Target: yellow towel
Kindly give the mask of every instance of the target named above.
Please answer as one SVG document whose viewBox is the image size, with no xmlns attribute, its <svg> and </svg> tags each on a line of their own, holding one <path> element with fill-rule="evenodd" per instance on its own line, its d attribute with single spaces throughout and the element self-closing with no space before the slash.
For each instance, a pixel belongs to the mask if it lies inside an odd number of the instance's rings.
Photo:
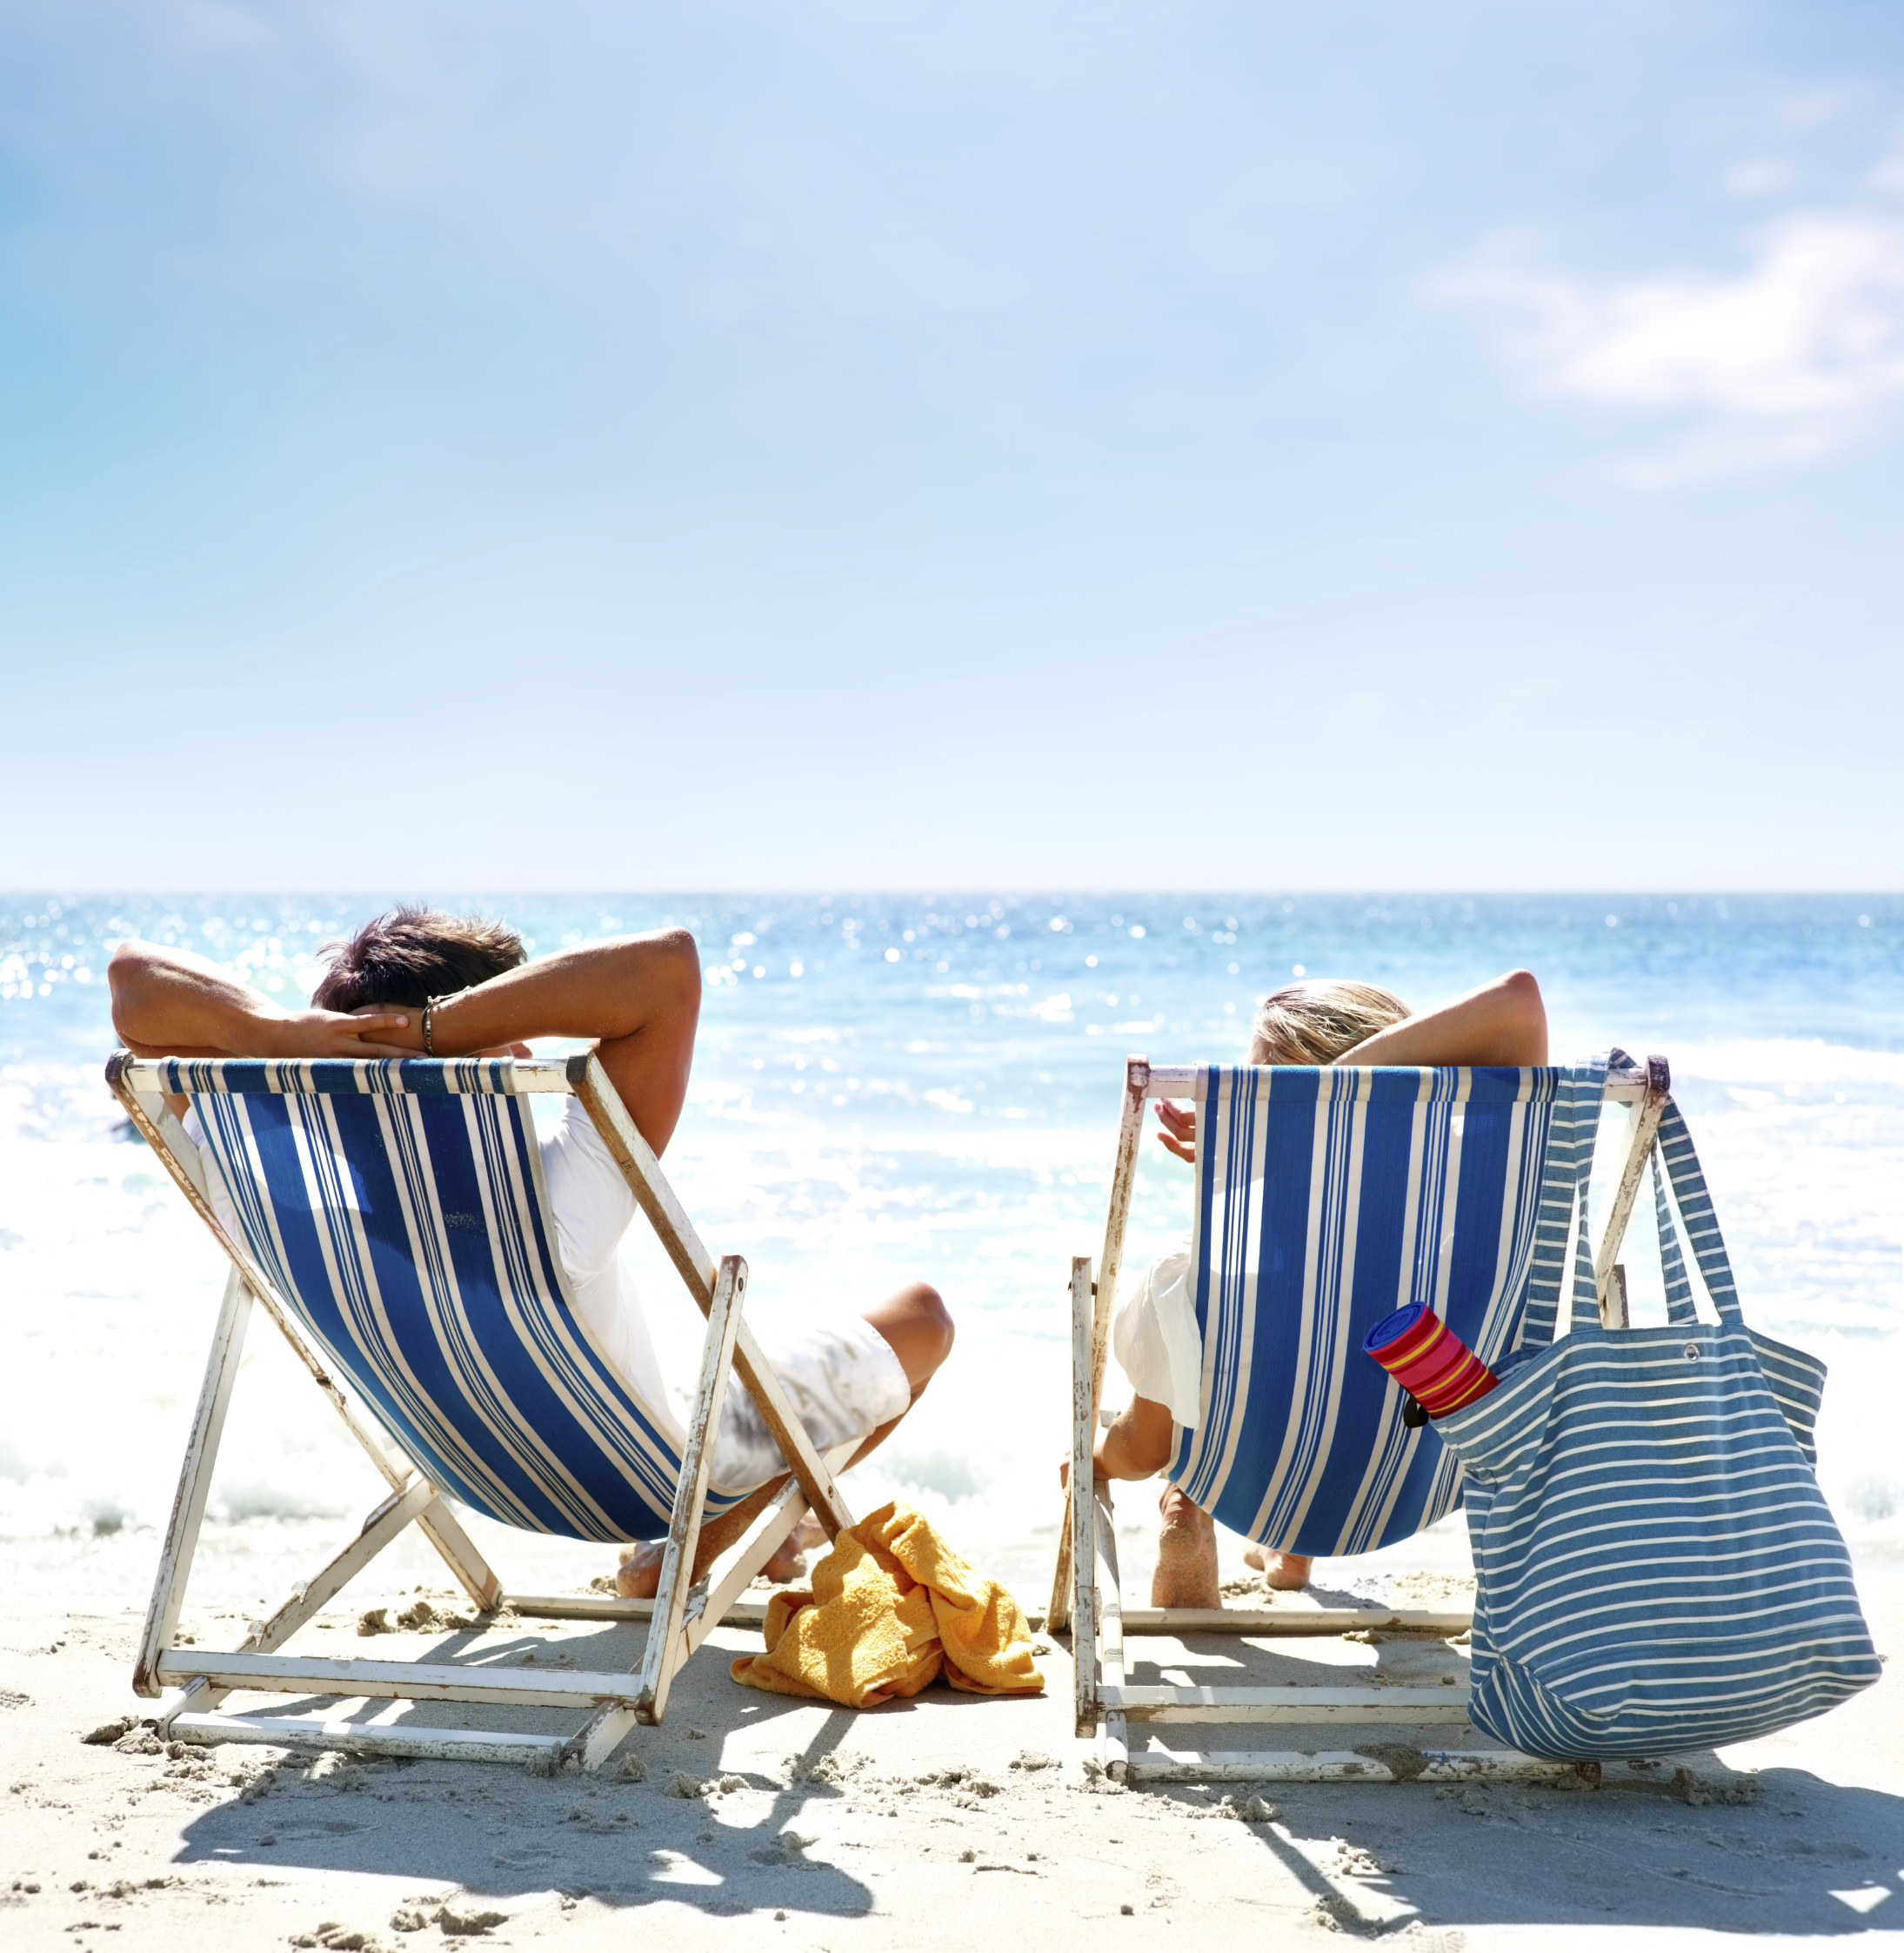
<svg viewBox="0 0 1904 1953">
<path fill-rule="evenodd" d="M 812 1574 L 812 1592 L 778 1592 L 770 1602 L 765 1624 L 766 1652 L 735 1660 L 731 1673 L 740 1682 L 790 1695 L 829 1699 L 856 1709 L 918 1694 L 942 1672 L 954 1689 L 993 1695 L 1041 1692 L 1044 1678 L 1032 1662 L 1028 1625 L 1015 1599 L 1002 1585 L 975 1572 L 913 1508 L 891 1502 L 841 1535 Z"/>
</svg>

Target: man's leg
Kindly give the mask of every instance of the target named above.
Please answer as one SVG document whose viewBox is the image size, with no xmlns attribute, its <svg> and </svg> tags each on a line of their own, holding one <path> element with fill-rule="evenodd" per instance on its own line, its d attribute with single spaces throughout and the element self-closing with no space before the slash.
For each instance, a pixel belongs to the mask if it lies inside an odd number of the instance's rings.
<svg viewBox="0 0 1904 1953">
<path fill-rule="evenodd" d="M 905 1372 L 910 1390 L 909 1411 L 951 1353 L 955 1334 L 952 1321 L 936 1289 L 919 1281 L 861 1314 L 892 1349 Z M 697 1580 L 739 1537 L 785 1486 L 791 1474 L 781 1474 L 749 1495 L 741 1503 L 702 1526 L 691 1578 Z M 643 1542 L 624 1548 L 617 1576 L 617 1590 L 625 1597 L 651 1598 L 658 1588 L 663 1542 Z M 780 1582 L 798 1576 L 805 1566 L 796 1535 L 763 1569 L 769 1579 Z M 904 1410 L 867 1435 L 848 1463 L 855 1464 L 882 1443 L 907 1414 Z"/>
</svg>

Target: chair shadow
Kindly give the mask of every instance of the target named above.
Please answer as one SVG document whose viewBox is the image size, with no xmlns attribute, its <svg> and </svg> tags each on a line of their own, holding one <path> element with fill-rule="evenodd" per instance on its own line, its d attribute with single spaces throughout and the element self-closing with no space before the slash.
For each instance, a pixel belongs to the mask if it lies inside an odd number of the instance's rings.
<svg viewBox="0 0 1904 1953">
<path fill-rule="evenodd" d="M 1776 1767 L 1742 1776 L 1707 1750 L 1611 1769 L 1600 1790 L 1506 1782 L 1460 1785 L 1332 1782 L 1253 1786 L 1283 1809 L 1282 1825 L 1252 1825 L 1251 1834 L 1340 1926 L 1372 1934 L 1420 1920 L 1424 1926 L 1645 1926 L 1800 1936 L 1869 1931 L 1891 1909 L 1904 1912 L 1904 1796 L 1828 1782 L 1801 1768 Z M 1348 1680 L 1342 1663 L 1248 1645 L 1233 1636 L 1186 1635 L 1168 1642 L 1146 1636 L 1128 1642 L 1132 1681 L 1158 1682 L 1166 1669 L 1222 1684 L 1318 1683 Z M 1500 1746 L 1471 1728 L 1162 1726 L 1159 1746 L 1180 1749 L 1355 1749 L 1398 1742 L 1428 1749 Z M 1466 1671 L 1457 1650 L 1420 1636 L 1377 1637 L 1373 1667 L 1384 1678 L 1413 1684 Z M 1158 1783 L 1143 1793 L 1202 1804 L 1253 1787 L 1219 1782 L 1195 1789 Z M 1333 1862 L 1296 1846 L 1297 1838 L 1337 1840 Z M 1149 1740 L 1133 1726 L 1133 1754 Z"/>
<path fill-rule="evenodd" d="M 787 1839 L 788 1828 L 812 1801 L 845 1796 L 823 1769 L 855 1721 L 847 1710 L 833 1710 L 778 1774 L 719 1765 L 719 1736 L 737 1727 L 723 1650 L 711 1647 L 680 1673 L 666 1722 L 658 1729 L 637 1729 L 602 1773 L 537 1776 L 518 1765 L 288 1754 L 258 1772 L 243 1794 L 187 1823 L 178 1862 L 382 1875 L 506 1903 L 554 1889 L 567 1902 L 587 1896 L 611 1907 L 683 1903 L 715 1916 L 777 1908 L 852 1918 L 872 1911 L 874 1896 L 863 1882 Z M 558 1711 L 411 1703 L 397 1723 L 573 1734 L 578 1718 Z M 565 1636 L 544 1658 L 558 1666 L 623 1671 L 639 1662 L 642 1629 L 620 1625 Z M 438 1640 L 424 1660 L 480 1659 L 489 1668 L 545 1648 L 532 1629 L 516 1635 L 461 1633 Z M 815 1704 L 764 1694 L 738 1706 L 750 1731 Z M 669 1788 L 677 1776 L 699 1782 L 743 1776 L 747 1792 L 681 1796 Z M 322 1707 L 332 1698 L 274 1701 L 269 1713 L 298 1714 Z M 257 1752 L 227 1744 L 214 1753 L 225 1770 Z M 618 1766 L 632 1754 L 646 1766 L 640 1780 L 624 1778 Z M 363 1721 L 389 1705 L 374 1702 L 352 1714 Z"/>
</svg>

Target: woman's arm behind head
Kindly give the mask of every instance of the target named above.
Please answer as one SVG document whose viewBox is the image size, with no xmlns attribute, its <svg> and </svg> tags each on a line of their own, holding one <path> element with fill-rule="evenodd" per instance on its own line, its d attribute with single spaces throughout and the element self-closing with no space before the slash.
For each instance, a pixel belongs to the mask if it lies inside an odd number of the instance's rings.
<svg viewBox="0 0 1904 1953">
<path fill-rule="evenodd" d="M 1547 1020 L 1538 983 L 1530 971 L 1514 970 L 1460 996 L 1391 1026 L 1344 1053 L 1336 1062 L 1355 1065 L 1544 1067 L 1548 1061 Z"/>
</svg>

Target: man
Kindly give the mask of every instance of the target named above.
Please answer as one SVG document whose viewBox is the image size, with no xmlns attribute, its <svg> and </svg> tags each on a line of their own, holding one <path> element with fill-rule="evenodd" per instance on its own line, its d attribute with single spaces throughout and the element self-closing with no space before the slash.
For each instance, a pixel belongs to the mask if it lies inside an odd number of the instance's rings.
<svg viewBox="0 0 1904 1953">
<path fill-rule="evenodd" d="M 132 940 L 120 944 L 108 967 L 115 1028 L 139 1057 L 378 1058 L 462 1055 L 530 1056 L 528 1040 L 558 1037 L 589 1040 L 638 1128 L 658 1156 L 665 1153 L 682 1112 L 691 1062 L 703 980 L 698 947 L 687 930 L 671 929 L 576 946 L 529 962 L 518 935 L 499 923 L 406 906 L 374 919 L 346 941 L 325 946 L 330 966 L 307 1010 L 286 1012 L 194 953 Z M 757 1334 L 813 1440 L 822 1449 L 864 1435 L 855 1462 L 889 1435 L 951 1352 L 954 1326 L 937 1291 L 921 1281 L 858 1314 Z M 578 1100 L 568 1099 L 558 1127 L 542 1140 L 544 1174 L 575 1307 L 607 1359 L 650 1409 L 666 1417 L 674 1392 L 662 1375 L 639 1299 L 620 1261 L 619 1244 L 636 1208 L 632 1194 Z M 727 1491 L 752 1484 L 756 1491 L 702 1529 L 695 1576 L 743 1532 L 787 1480 L 781 1459 L 750 1396 L 737 1385 L 727 1392 L 715 1449 L 712 1480 Z M 642 1542 L 624 1549 L 617 1584 L 629 1596 L 651 1597 L 658 1585 L 661 1545 Z M 802 1562 L 791 1544 L 766 1569 L 774 1579 L 795 1577 Z"/>
</svg>

